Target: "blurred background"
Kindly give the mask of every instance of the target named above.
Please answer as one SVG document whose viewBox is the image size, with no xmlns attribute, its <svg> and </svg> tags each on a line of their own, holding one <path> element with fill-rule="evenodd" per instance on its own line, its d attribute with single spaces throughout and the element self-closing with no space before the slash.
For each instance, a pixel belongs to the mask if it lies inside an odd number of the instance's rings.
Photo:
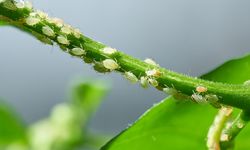
<svg viewBox="0 0 250 150">
<path fill-rule="evenodd" d="M 192 0 L 128 0 L 124 1 L 116 0 L 72 0 L 68 1 L 54 0 L 41 0 L 39 1 L 33 1 L 34 7 L 49 13 L 50 16 L 55 16 L 63 19 L 68 23 L 81 29 L 86 35 L 110 46 L 118 49 L 130 55 L 143 59 L 149 57 L 153 59 L 162 66 L 172 70 L 194 76 L 198 76 L 212 69 L 225 61 L 234 57 L 240 56 L 248 52 L 250 48 L 250 1 L 246 0 L 239 1 L 229 0 L 212 0 L 208 1 Z M 105 75 L 96 73 L 89 65 L 84 64 L 81 60 L 74 58 L 64 53 L 56 46 L 46 46 L 35 39 L 11 27 L 1 27 L 0 32 L 1 55 L 0 62 L 0 97 L 6 100 L 17 109 L 18 113 L 29 123 L 34 122 L 48 115 L 52 107 L 56 104 L 66 100 L 71 81 L 75 78 L 81 78 L 102 79 L 112 83 L 112 87 L 111 91 L 105 99 L 90 124 L 90 128 L 98 132 L 102 132 L 110 134 L 117 134 L 129 124 L 134 122 L 138 117 L 155 103 L 163 99 L 166 95 L 152 88 L 145 90 L 136 85 L 132 85 L 118 74 Z"/>
</svg>

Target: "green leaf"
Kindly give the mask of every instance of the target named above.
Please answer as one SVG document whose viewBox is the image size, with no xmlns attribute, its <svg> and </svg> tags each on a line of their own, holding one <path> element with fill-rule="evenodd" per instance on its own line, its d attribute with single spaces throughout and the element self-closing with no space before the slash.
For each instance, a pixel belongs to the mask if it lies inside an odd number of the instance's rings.
<svg viewBox="0 0 250 150">
<path fill-rule="evenodd" d="M 228 83 L 235 84 L 241 84 L 250 79 L 250 55 L 246 55 L 246 56 L 239 58 L 234 59 L 229 61 L 225 63 L 219 67 L 208 73 L 202 76 L 201 78 L 213 81 Z"/>
<path fill-rule="evenodd" d="M 2 101 L 0 101 L 0 148 L 3 146 L 5 146 L 13 142 L 15 142 L 20 141 L 25 139 L 25 128 L 22 121 L 11 107 Z"/>
<path fill-rule="evenodd" d="M 137 150 L 141 149 L 146 150 L 150 150 L 154 149 L 159 150 L 164 150 L 168 149 L 181 150 L 190 149 L 199 150 L 206 149 L 206 138 L 207 132 L 213 120 L 214 115 L 216 114 L 216 110 L 210 106 L 206 105 L 204 106 L 195 104 L 181 102 L 176 104 L 171 96 L 150 109 L 139 119 L 132 126 L 125 130 L 113 139 L 102 148 L 102 150 Z M 201 77 L 202 78 L 215 81 L 219 81 L 229 83 L 241 83 L 245 81 L 250 79 L 250 68 L 248 64 L 250 64 L 250 55 L 244 57 L 227 62 L 211 72 Z M 248 135 L 248 141 L 250 140 Z"/>
</svg>

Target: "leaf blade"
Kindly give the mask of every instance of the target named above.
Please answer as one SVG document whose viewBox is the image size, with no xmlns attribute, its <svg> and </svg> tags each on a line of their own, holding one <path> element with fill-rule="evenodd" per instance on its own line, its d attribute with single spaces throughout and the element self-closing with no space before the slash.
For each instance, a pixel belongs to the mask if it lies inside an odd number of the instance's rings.
<svg viewBox="0 0 250 150">
<path fill-rule="evenodd" d="M 133 125 L 129 128 L 125 130 L 120 134 L 104 146 L 101 150 L 132 150 L 141 149 L 148 150 L 155 149 L 159 150 L 172 149 L 178 150 L 187 149 L 206 149 L 205 144 L 205 140 L 207 133 L 209 127 L 213 120 L 216 110 L 208 106 L 199 106 L 192 104 L 188 103 L 184 104 L 184 103 L 174 105 L 172 96 L 164 100 L 156 106 L 152 108 L 146 113 Z M 250 63 L 250 55 L 246 55 L 246 56 L 226 62 L 217 68 L 200 77 L 209 80 L 216 81 L 234 84 L 239 84 L 245 81 L 250 79 L 250 67 L 248 67 Z M 180 120 L 171 120 L 165 119 L 173 116 L 176 117 L 176 114 L 179 114 L 178 119 Z M 154 129 L 162 129 L 160 135 L 155 136 Z M 147 136 L 140 136 L 145 132 L 152 132 Z M 138 134 L 139 138 L 134 139 L 132 138 Z M 155 143 L 155 139 L 161 140 Z M 126 141 L 126 139 L 130 139 L 130 141 Z M 180 113 L 180 110 L 184 112 Z"/>
<path fill-rule="evenodd" d="M 0 101 L 0 147 L 5 146 L 14 142 L 19 141 L 25 140 L 26 134 L 25 132 L 26 130 L 23 123 L 16 113 L 15 112 L 9 105 L 2 101 Z"/>
</svg>

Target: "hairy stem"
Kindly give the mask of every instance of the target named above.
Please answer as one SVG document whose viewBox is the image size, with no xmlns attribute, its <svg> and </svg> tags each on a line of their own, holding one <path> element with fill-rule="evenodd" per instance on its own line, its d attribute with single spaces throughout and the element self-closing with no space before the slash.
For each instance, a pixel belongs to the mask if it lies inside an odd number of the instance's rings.
<svg viewBox="0 0 250 150">
<path fill-rule="evenodd" d="M 143 87 L 145 87 L 148 83 L 160 90 L 170 87 L 176 89 L 178 93 L 185 94 L 189 96 L 197 92 L 196 87 L 201 86 L 208 90 L 205 90 L 201 96 L 214 95 L 218 97 L 218 102 L 224 104 L 244 109 L 250 108 L 250 87 L 245 85 L 235 85 L 212 82 L 184 75 L 162 68 L 153 63 L 141 61 L 135 58 L 110 48 L 103 44 L 95 41 L 83 35 L 76 29 L 68 25 L 63 23 L 60 19 L 48 17 L 45 13 L 33 9 L 29 3 L 18 3 L 12 0 L 0 0 L 0 20 L 3 20 L 14 26 L 31 34 L 41 41 L 48 44 L 57 43 L 63 50 L 71 55 L 82 59 L 88 63 L 94 64 L 94 68 L 99 72 L 105 72 L 116 71 L 126 75 L 127 78 L 133 81 L 141 80 Z"/>
<path fill-rule="evenodd" d="M 209 129 L 207 137 L 207 146 L 209 150 L 220 150 L 220 139 L 222 131 L 225 125 L 225 124 L 229 118 L 232 112 L 232 108 L 222 107 L 219 111 L 215 118 L 213 123 Z"/>
<path fill-rule="evenodd" d="M 242 131 L 242 129 L 246 126 L 250 119 L 250 115 L 249 111 L 241 111 L 238 115 L 233 121 L 232 123 L 228 122 L 227 126 L 226 126 L 221 135 L 221 139 L 220 143 L 221 147 L 222 150 L 226 150 L 233 149 L 234 145 L 234 140 L 238 134 Z"/>
</svg>

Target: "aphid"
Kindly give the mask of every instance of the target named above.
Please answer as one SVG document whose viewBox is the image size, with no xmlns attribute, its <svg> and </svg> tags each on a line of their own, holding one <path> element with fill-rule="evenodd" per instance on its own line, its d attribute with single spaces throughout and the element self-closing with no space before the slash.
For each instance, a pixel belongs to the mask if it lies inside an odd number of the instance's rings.
<svg viewBox="0 0 250 150">
<path fill-rule="evenodd" d="M 110 72 L 110 70 L 104 67 L 102 63 L 96 62 L 95 62 L 94 66 L 93 66 L 96 71 L 100 73 L 103 73 Z"/>
<path fill-rule="evenodd" d="M 17 8 L 22 9 L 25 7 L 24 1 L 20 1 L 15 4 Z"/>
<path fill-rule="evenodd" d="M 214 107 L 217 108 L 221 108 L 221 104 L 218 102 L 219 100 L 217 96 L 218 95 L 214 95 L 211 94 L 207 95 L 206 94 L 205 98 L 209 103 L 210 104 Z"/>
<path fill-rule="evenodd" d="M 58 18 L 48 18 L 47 21 L 52 24 L 54 24 L 58 27 L 60 28 L 63 27 L 63 20 Z"/>
<path fill-rule="evenodd" d="M 36 12 L 39 17 L 43 19 L 44 19 L 48 18 L 48 14 L 42 11 L 38 10 Z"/>
<path fill-rule="evenodd" d="M 110 55 L 116 53 L 117 51 L 117 50 L 110 47 L 106 47 L 102 49 L 103 53 Z"/>
<path fill-rule="evenodd" d="M 31 7 L 33 7 L 31 2 L 27 1 L 24 2 L 25 8 L 26 8 L 30 10 L 33 8 Z"/>
<path fill-rule="evenodd" d="M 166 94 L 170 95 L 174 95 L 178 94 L 178 91 L 176 89 L 172 88 L 163 88 L 163 90 Z"/>
<path fill-rule="evenodd" d="M 140 84 L 143 88 L 147 88 L 149 85 L 149 83 L 147 77 L 142 76 L 140 79 Z"/>
<path fill-rule="evenodd" d="M 153 78 L 149 78 L 148 81 L 152 86 L 157 87 L 158 85 L 158 81 Z"/>
<path fill-rule="evenodd" d="M 124 77 L 130 81 L 131 83 L 135 83 L 138 82 L 138 78 L 131 72 L 125 72 L 124 75 Z"/>
<path fill-rule="evenodd" d="M 79 56 L 86 54 L 86 51 L 81 48 L 73 48 L 71 51 L 72 54 Z"/>
<path fill-rule="evenodd" d="M 230 116 L 232 114 L 233 110 L 233 108 L 229 107 L 224 107 L 220 110 L 224 113 L 225 116 Z"/>
<path fill-rule="evenodd" d="M 45 26 L 42 28 L 42 32 L 46 35 L 52 37 L 56 34 L 54 32 L 49 26 Z"/>
<path fill-rule="evenodd" d="M 110 70 L 114 70 L 119 68 L 119 66 L 116 61 L 115 61 L 112 59 L 106 59 L 102 62 L 104 66 L 104 67 Z"/>
<path fill-rule="evenodd" d="M 225 133 L 222 133 L 220 139 L 222 142 L 229 141 L 229 135 Z"/>
<path fill-rule="evenodd" d="M 67 27 L 69 26 L 64 26 L 61 28 L 61 32 L 65 34 L 71 34 L 71 30 L 72 32 L 71 28 Z"/>
<path fill-rule="evenodd" d="M 37 13 L 36 12 L 32 12 L 28 15 L 33 17 L 37 16 Z"/>
<path fill-rule="evenodd" d="M 81 37 L 81 33 L 79 29 L 73 29 L 73 35 L 77 38 L 79 39 Z"/>
<path fill-rule="evenodd" d="M 147 58 L 143 61 L 146 62 L 148 64 L 156 66 L 159 66 L 159 64 L 158 64 L 153 60 L 149 58 Z"/>
<path fill-rule="evenodd" d="M 207 92 L 207 88 L 202 86 L 198 86 L 197 85 L 196 90 L 198 93 L 202 93 Z"/>
<path fill-rule="evenodd" d="M 205 98 L 203 98 L 203 96 L 195 93 L 191 95 L 191 97 L 194 101 L 198 103 L 203 104 L 207 102 Z"/>
<path fill-rule="evenodd" d="M 156 69 L 151 69 L 153 70 L 149 70 L 145 72 L 147 76 L 151 76 L 158 77 L 162 74 L 161 73 L 160 71 Z"/>
<path fill-rule="evenodd" d="M 208 102 L 218 102 L 219 99 L 218 99 L 217 95 L 216 95 L 209 94 L 204 97 L 206 98 Z"/>
<path fill-rule="evenodd" d="M 53 45 L 53 43 L 50 39 L 45 36 L 37 36 L 37 39 L 44 43 L 45 44 Z"/>
<path fill-rule="evenodd" d="M 177 100 L 189 100 L 190 98 L 191 97 L 187 95 L 179 92 L 177 90 L 177 93 L 173 95 L 172 96 Z"/>
<path fill-rule="evenodd" d="M 244 127 L 244 123 L 240 122 L 237 122 L 236 126 L 240 129 Z"/>
<path fill-rule="evenodd" d="M 14 5 L 12 1 L 10 1 L 4 0 L 3 2 L 3 6 L 8 9 L 12 10 L 16 10 L 17 9 L 16 5 Z"/>
<path fill-rule="evenodd" d="M 69 45 L 69 41 L 65 36 L 59 35 L 57 38 L 57 40 L 60 44 Z"/>
<path fill-rule="evenodd" d="M 32 26 L 33 26 L 39 23 L 40 21 L 40 19 L 32 16 L 28 16 L 30 17 L 26 18 L 26 24 Z"/>
<path fill-rule="evenodd" d="M 94 62 L 94 60 L 90 58 L 86 57 L 84 57 L 83 60 L 85 63 L 90 64 Z M 102 64 L 103 68 L 104 67 L 102 63 L 99 64 Z"/>
</svg>

